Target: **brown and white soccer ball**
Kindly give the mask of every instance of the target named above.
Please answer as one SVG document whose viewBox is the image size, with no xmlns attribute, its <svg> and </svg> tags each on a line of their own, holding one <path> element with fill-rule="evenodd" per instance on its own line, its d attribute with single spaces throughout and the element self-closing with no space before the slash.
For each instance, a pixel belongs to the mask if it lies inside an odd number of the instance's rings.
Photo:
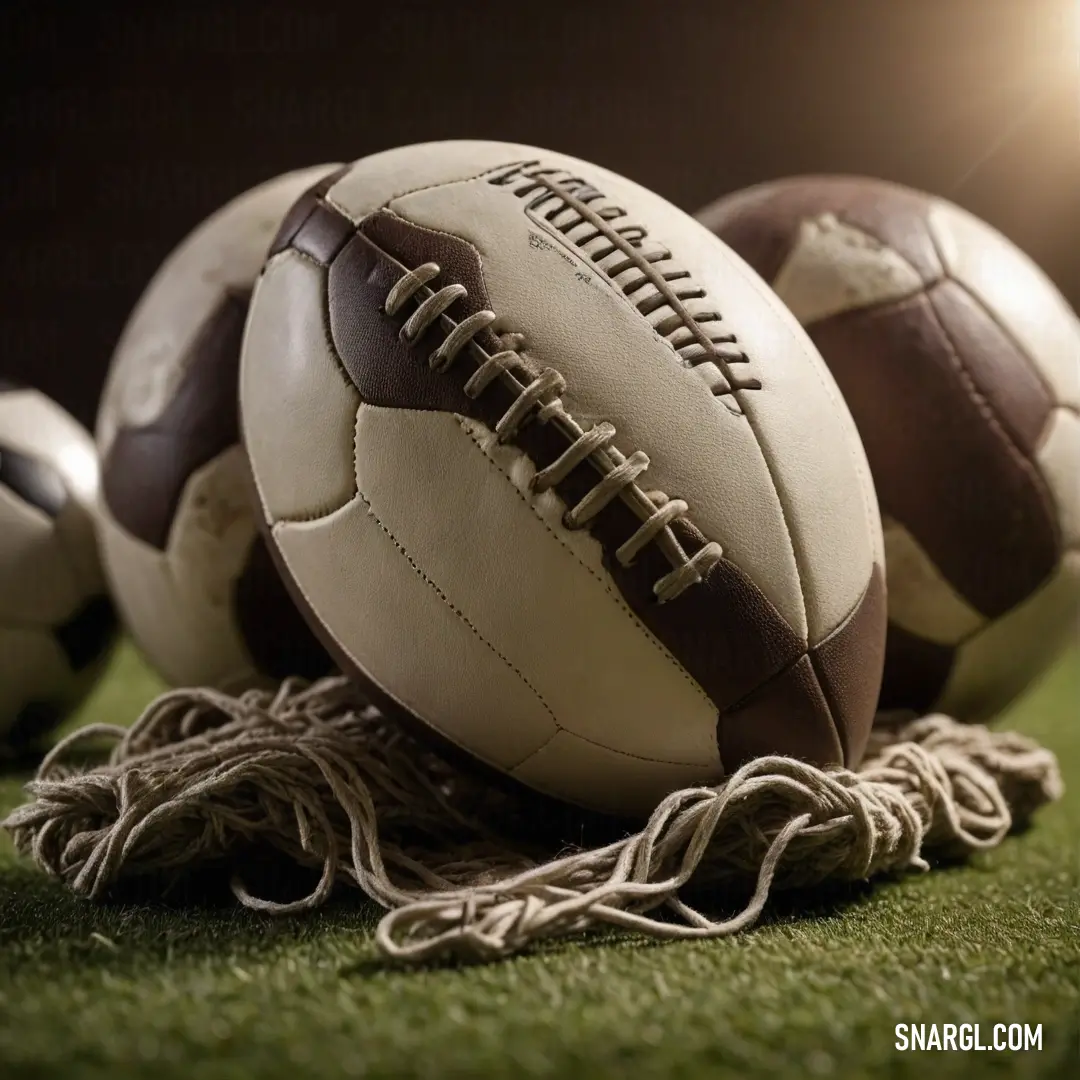
<svg viewBox="0 0 1080 1080">
<path fill-rule="evenodd" d="M 93 520 L 99 477 L 97 457 L 91 435 L 59 405 L 36 390 L 0 382 L 0 744 L 17 748 L 33 742 L 55 724 L 94 683 L 115 636 L 116 620 L 100 567 Z"/>
<path fill-rule="evenodd" d="M 254 295 L 240 368 L 242 428 L 274 551 L 308 615 L 334 654 L 389 710 L 419 720 L 459 748 L 537 790 L 597 810 L 638 814 L 676 787 L 714 782 L 746 759 L 781 752 L 824 765 L 859 760 L 879 688 L 885 625 L 880 523 L 863 450 L 838 389 L 802 329 L 755 273 L 704 228 L 662 198 L 607 170 L 551 151 L 497 142 L 456 141 L 399 148 L 353 163 L 323 194 L 306 197 L 278 238 Z"/>
<path fill-rule="evenodd" d="M 890 622 L 881 708 L 888 710 L 941 710 L 974 721 L 995 716 L 1044 670 L 1076 630 L 1080 599 L 1080 321 L 1047 277 L 1005 237 L 969 213 L 941 199 L 882 181 L 854 177 L 808 176 L 768 183 L 728 196 L 702 211 L 698 217 L 756 267 L 805 326 L 842 388 L 867 448 L 884 520 Z"/>
<path fill-rule="evenodd" d="M 112 361 L 98 415 L 97 439 L 102 461 L 102 548 L 109 579 L 121 613 L 137 644 L 160 674 L 173 685 L 206 685 L 238 690 L 265 679 L 322 674 L 332 665 L 283 588 L 257 529 L 248 466 L 239 442 L 238 379 L 241 340 L 253 284 L 287 210 L 304 190 L 334 169 L 326 166 L 284 174 L 238 197 L 198 226 L 168 257 L 147 288 L 126 325 Z"/>
</svg>

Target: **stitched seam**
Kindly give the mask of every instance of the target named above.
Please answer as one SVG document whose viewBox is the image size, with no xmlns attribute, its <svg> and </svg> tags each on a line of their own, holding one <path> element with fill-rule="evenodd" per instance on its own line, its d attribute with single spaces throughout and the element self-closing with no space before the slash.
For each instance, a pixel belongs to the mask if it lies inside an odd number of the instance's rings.
<svg viewBox="0 0 1080 1080">
<path fill-rule="evenodd" d="M 831 684 L 824 678 L 819 666 L 820 662 L 820 649 L 849 626 L 867 597 L 871 581 L 868 582 L 856 603 L 833 631 L 817 646 L 808 650 L 811 668 L 829 712 L 829 717 L 837 737 L 843 758 L 846 762 L 849 755 L 849 741 L 844 732 L 841 720 L 843 710 L 832 689 Z"/>
<path fill-rule="evenodd" d="M 1058 404 L 1055 389 L 1048 381 L 1041 368 L 1024 346 L 990 306 L 963 281 L 949 274 L 944 279 L 959 287 L 967 297 L 975 303 L 979 309 L 993 324 L 1024 359 L 1028 368 L 1042 387 L 1050 403 L 1047 418 L 1047 422 Z"/>
<path fill-rule="evenodd" d="M 827 690 L 816 664 L 813 649 L 807 653 L 810 671 L 825 706 L 826 714 L 832 729 L 839 752 L 839 764 L 846 765 L 849 757 L 848 741 L 841 732 L 841 725 L 837 718 L 837 710 L 831 695 Z"/>
<path fill-rule="evenodd" d="M 1010 329 L 1002 323 L 997 314 L 983 299 L 969 288 L 966 283 L 953 275 L 935 230 L 930 223 L 930 217 L 937 200 L 927 209 L 927 234 L 943 269 L 943 278 L 959 286 L 979 307 L 1027 360 L 1051 401 L 1055 400 L 1054 388 L 1049 384 L 1038 364 L 1032 361 L 1023 345 L 1017 340 Z M 928 294 L 931 286 L 926 286 Z M 942 206 L 949 205 L 942 202 Z"/>
<path fill-rule="evenodd" d="M 680 368 L 694 373 L 694 368 L 686 364 L 671 341 L 661 335 L 647 318 L 643 318 L 640 311 L 633 301 L 603 269 L 588 259 L 587 255 L 544 220 L 526 211 L 527 216 L 534 225 L 542 230 L 565 251 L 574 257 L 579 265 L 599 272 L 598 276 L 618 303 L 622 305 L 637 319 L 641 320 L 655 341 L 659 343 L 671 356 Z M 745 417 L 745 411 L 740 407 L 733 407 L 727 400 L 730 396 L 738 401 L 738 394 L 734 391 L 723 395 L 711 394 L 731 416 Z M 699 382 L 703 382 L 699 375 L 695 375 Z"/>
<path fill-rule="evenodd" d="M 840 223 L 869 237 L 883 248 L 894 251 L 914 272 L 920 280 L 919 288 L 902 297 L 893 297 L 861 306 L 857 309 L 860 314 L 889 309 L 895 305 L 901 307 L 908 305 L 948 277 L 945 262 L 930 229 L 927 230 L 939 261 L 938 272 L 928 280 L 906 254 L 895 249 L 892 244 L 872 229 L 860 223 L 847 220 L 841 215 L 836 216 Z M 852 455 L 857 472 L 863 481 L 861 493 L 866 521 L 872 532 L 880 528 L 880 509 L 872 507 L 869 492 L 874 490 L 872 476 L 864 454 L 860 456 L 852 449 Z M 843 396 L 817 371 L 819 380 L 838 409 L 849 411 Z M 798 242 L 794 239 L 770 284 L 774 284 L 793 255 Z M 846 312 L 838 312 L 803 325 L 805 330 L 824 324 L 834 318 L 843 316 Z M 847 620 L 841 620 L 837 627 L 830 631 L 830 636 Z"/>
<path fill-rule="evenodd" d="M 320 290 L 323 298 L 323 309 L 320 327 L 328 354 L 346 390 L 357 399 L 357 407 L 363 403 L 363 399 L 348 373 L 335 346 L 330 328 L 329 297 L 329 290 L 324 288 Z M 323 504 L 303 514 L 284 517 L 276 517 L 275 521 L 294 523 L 313 522 L 329 516 L 348 505 L 358 492 L 355 477 L 355 444 L 354 446 L 353 493 L 346 497 L 343 502 Z M 271 264 L 284 259 L 286 255 L 292 255 L 325 273 L 329 267 L 296 248 L 288 247 L 269 260 L 264 270 L 268 270 Z"/>
<path fill-rule="evenodd" d="M 416 573 L 491 652 L 505 664 L 533 694 L 551 718 L 556 727 L 562 730 L 556 715 L 540 692 L 521 671 L 486 638 L 462 610 L 456 606 L 431 578 L 427 575 L 407 550 L 375 513 L 369 500 L 361 490 L 357 487 L 357 495 L 364 505 L 368 513 L 390 540 Z"/>
<path fill-rule="evenodd" d="M 1063 539 L 1053 497 L 1037 468 L 1016 443 L 997 415 L 991 403 L 982 393 L 964 362 L 952 336 L 939 315 L 931 291 L 926 294 L 931 316 L 946 342 L 949 356 L 967 394 L 983 418 L 1003 443 L 1008 454 L 1033 483 L 1035 488 L 1040 492 L 1044 506 L 1050 513 L 1048 513 L 1059 550 Z"/>
<path fill-rule="evenodd" d="M 406 222 L 414 228 L 431 234 L 435 236 L 440 236 L 452 241 L 468 243 L 477 253 L 477 261 L 479 265 L 479 274 L 485 292 L 489 297 L 487 282 L 482 259 L 476 246 L 472 241 L 446 230 L 416 222 L 404 214 L 392 207 L 387 206 L 382 208 L 400 220 Z"/>
<path fill-rule="evenodd" d="M 511 775 L 517 770 L 549 746 L 564 729 L 560 728 L 543 741 L 538 747 L 526 754 L 524 758 L 507 768 L 507 773 Z"/>
<path fill-rule="evenodd" d="M 733 702 L 719 713 L 718 724 L 722 724 L 728 714 L 741 708 L 747 702 L 787 674 L 805 658 L 809 657 L 810 649 L 804 648 L 802 652 L 791 661 L 758 684 L 740 698 Z"/>
<path fill-rule="evenodd" d="M 873 315 L 879 313 L 887 313 L 895 306 L 905 306 L 917 299 L 931 289 L 950 279 L 947 275 L 942 274 L 899 296 L 892 296 L 860 305 L 846 308 L 811 320 L 801 324 L 808 332 L 836 320 L 844 318 L 849 315 Z"/>
<path fill-rule="evenodd" d="M 872 534 L 881 530 L 880 510 L 872 505 L 870 494 L 874 489 L 872 477 L 864 452 L 860 453 L 861 442 L 845 440 L 847 452 L 857 475 L 861 480 L 860 496 L 863 507 L 865 523 Z M 760 438 L 752 417 L 747 412 L 747 420 L 758 444 L 778 501 L 788 534 L 790 550 L 794 561 L 809 634 L 809 612 L 805 590 L 802 583 L 802 567 L 795 548 L 788 516 L 788 510 L 775 478 L 772 463 Z M 839 416 L 850 412 L 834 380 L 826 377 L 826 368 L 823 361 L 817 359 L 817 350 L 811 341 L 813 353 L 809 367 Z M 846 616 L 827 633 L 829 637 L 845 621 Z M 771 286 L 766 283 L 765 288 L 771 292 Z M 871 554 L 871 565 L 875 561 Z"/>
<path fill-rule="evenodd" d="M 382 204 L 356 218 L 342 204 L 331 197 L 330 192 L 332 188 L 323 196 L 324 201 L 340 213 L 356 227 L 371 213 L 379 209 L 392 209 L 391 204 L 397 200 L 420 192 L 442 188 L 483 178 L 494 170 L 488 167 L 479 173 L 423 185 L 393 194 Z M 496 166 L 495 168 L 504 168 L 507 166 Z"/>
<path fill-rule="evenodd" d="M 873 547 L 879 547 L 882 563 L 884 559 L 884 544 L 880 508 L 876 503 L 876 490 L 869 465 L 857 426 L 835 381 L 826 378 L 817 363 L 811 363 L 816 375 L 839 416 L 850 417 L 848 424 L 854 440 L 847 440 L 848 452 L 860 482 L 860 496 L 864 511 L 864 520 L 871 535 L 877 534 L 879 541 L 877 545 L 872 545 L 871 556 L 871 567 L 877 563 Z M 847 620 L 842 618 L 840 623 L 826 635 L 826 640 Z M 804 607 L 807 602 L 803 593 Z M 810 635 L 808 618 L 808 641 Z"/>
<path fill-rule="evenodd" d="M 567 729 L 562 729 L 550 737 L 542 746 L 531 752 L 523 760 L 513 767 L 512 771 L 522 767 L 555 739 L 558 734 L 564 734 L 590 745 L 598 747 L 612 754 L 632 760 L 655 764 L 671 765 L 708 771 L 713 770 L 716 766 L 703 763 L 642 756 L 617 749 Z M 722 764 L 718 760 L 717 764 L 722 768 Z"/>
<path fill-rule="evenodd" d="M 814 651 L 831 639 L 845 627 L 854 615 L 865 596 L 869 586 L 868 582 L 860 597 L 835 628 L 819 645 L 805 649 L 799 656 L 760 683 L 752 690 L 720 712 L 718 723 L 722 724 L 725 716 L 741 707 L 752 698 L 787 674 L 807 656 L 810 661 L 810 667 L 828 709 L 830 721 L 837 736 L 840 747 L 844 750 L 844 741 L 841 737 L 833 712 L 833 703 L 821 682 L 814 661 Z"/>
<path fill-rule="evenodd" d="M 599 584 L 656 649 L 694 689 L 704 702 L 714 709 L 715 704 L 698 683 L 667 648 L 640 619 L 618 591 L 585 562 L 567 541 L 555 531 L 537 510 L 535 506 L 497 463 L 488 455 L 483 446 L 466 424 L 458 417 L 458 423 L 490 466 L 500 475 L 546 529 Z"/>
<path fill-rule="evenodd" d="M 485 637 L 471 621 L 466 614 L 453 603 L 434 581 L 424 571 L 401 543 L 375 512 L 371 503 L 364 493 L 357 486 L 355 495 L 338 509 L 342 510 L 350 504 L 358 500 L 363 503 L 367 513 L 390 540 L 399 553 L 407 561 L 414 572 L 498 659 L 519 678 L 522 683 L 532 692 L 559 730 L 565 730 L 543 696 L 524 674 Z M 289 519 L 280 519 L 275 524 L 287 524 Z"/>
<path fill-rule="evenodd" d="M 422 185 L 397 194 L 385 204 L 383 208 L 389 208 L 389 203 L 416 193 L 464 183 L 468 183 L 484 178 L 494 171 L 509 167 L 505 164 L 486 168 L 477 173 L 431 184 Z"/>
</svg>

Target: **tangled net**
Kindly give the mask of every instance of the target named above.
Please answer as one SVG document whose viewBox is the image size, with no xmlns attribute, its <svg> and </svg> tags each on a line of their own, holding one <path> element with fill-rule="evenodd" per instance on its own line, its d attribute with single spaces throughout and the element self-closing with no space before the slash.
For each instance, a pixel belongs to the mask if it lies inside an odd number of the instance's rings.
<svg viewBox="0 0 1080 1080">
<path fill-rule="evenodd" d="M 3 821 L 18 849 L 81 896 L 101 899 L 117 882 L 155 872 L 178 876 L 261 845 L 322 874 L 308 896 L 287 902 L 258 897 L 236 876 L 230 888 L 242 904 L 264 912 L 289 913 L 318 907 L 339 882 L 351 882 L 387 910 L 376 931 L 377 946 L 389 958 L 419 962 L 454 954 L 478 960 L 506 956 L 543 939 L 608 924 L 666 939 L 718 937 L 744 930 L 758 919 L 772 890 L 928 868 L 928 855 L 955 856 L 993 847 L 1042 804 L 1060 797 L 1062 786 L 1055 756 L 1025 737 L 930 716 L 875 734 L 860 770 L 822 770 L 783 756 L 763 758 L 745 765 L 718 786 L 680 790 L 663 799 L 641 830 L 590 850 L 558 848 L 514 831 L 531 813 L 522 798 L 457 770 L 375 711 L 345 678 L 333 676 L 310 685 L 287 679 L 276 692 L 250 691 L 236 698 L 207 689 L 172 691 L 155 700 L 131 728 L 93 724 L 57 744 L 27 788 L 32 799 Z M 743 910 L 721 921 L 712 920 L 679 897 L 687 884 L 752 888 Z M 103 737 L 115 743 L 105 762 L 86 769 L 73 751 Z"/>
</svg>

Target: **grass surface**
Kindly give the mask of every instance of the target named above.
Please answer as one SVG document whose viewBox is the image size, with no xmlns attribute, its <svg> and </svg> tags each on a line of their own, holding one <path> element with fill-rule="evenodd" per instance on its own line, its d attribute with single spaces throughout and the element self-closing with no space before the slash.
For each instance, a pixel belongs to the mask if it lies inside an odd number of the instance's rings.
<svg viewBox="0 0 1080 1080">
<path fill-rule="evenodd" d="M 549 946 L 530 956 L 485 966 L 404 971 L 386 969 L 370 944 L 377 909 L 348 898 L 313 916 L 278 921 L 228 907 L 100 906 L 77 900 L 15 856 L 7 839 L 0 839 L 0 1077 L 308 1078 L 325 1077 L 615 1077 L 1080 1076 L 1080 654 L 1071 654 L 1006 721 L 1057 751 L 1069 790 L 1064 801 L 1041 812 L 1034 830 L 963 866 L 810 899 L 802 908 L 784 900 L 760 929 L 730 940 L 668 946 L 613 934 Z M 893 1047 L 896 1023 L 981 1023 L 986 1042 L 993 1022 L 1043 1024 L 1042 1053 L 898 1053 Z M 121 649 L 108 676 L 72 723 L 129 720 L 159 688 L 129 649 Z M 20 802 L 22 776 L 0 777 L 0 813 Z"/>
</svg>

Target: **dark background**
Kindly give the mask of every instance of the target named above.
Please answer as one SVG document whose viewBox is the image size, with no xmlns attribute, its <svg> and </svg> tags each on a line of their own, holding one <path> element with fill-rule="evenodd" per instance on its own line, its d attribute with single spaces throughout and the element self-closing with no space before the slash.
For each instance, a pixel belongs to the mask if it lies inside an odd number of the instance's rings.
<svg viewBox="0 0 1080 1080">
<path fill-rule="evenodd" d="M 809 171 L 860 171 L 947 195 L 1000 228 L 1046 268 L 1075 306 L 1080 307 L 1080 49 L 1075 0 L 628 0 L 539 0 L 533 3 L 367 2 L 187 6 L 0 2 L 2 273 L 0 374 L 39 385 L 90 423 L 109 354 L 129 310 L 161 259 L 201 218 L 242 190 L 283 170 L 328 160 L 347 160 L 396 144 L 443 137 L 501 138 L 560 149 L 626 173 L 691 211 L 724 192 L 772 176 Z"/>
</svg>

